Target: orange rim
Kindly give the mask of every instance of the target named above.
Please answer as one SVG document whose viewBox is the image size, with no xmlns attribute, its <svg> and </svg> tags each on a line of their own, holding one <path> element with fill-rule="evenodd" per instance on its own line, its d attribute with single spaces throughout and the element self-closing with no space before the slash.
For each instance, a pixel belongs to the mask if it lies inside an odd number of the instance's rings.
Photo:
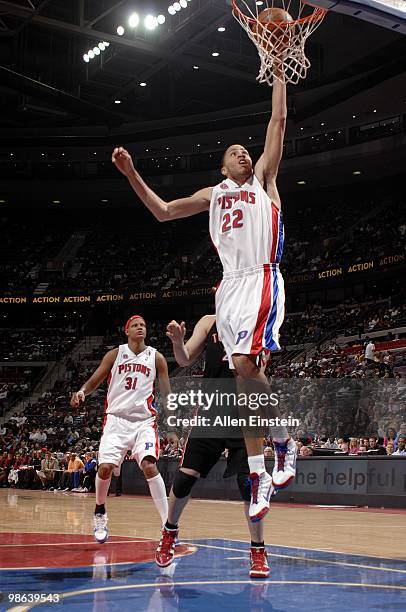
<svg viewBox="0 0 406 612">
<path fill-rule="evenodd" d="M 292 27 L 298 24 L 303 24 L 309 22 L 317 21 L 321 21 L 324 17 L 328 10 L 317 7 L 307 2 L 303 2 L 303 4 L 306 4 L 316 9 L 311 14 L 301 18 L 297 19 L 293 19 L 289 22 L 277 21 L 274 22 L 270 21 L 266 23 L 272 24 L 278 27 L 285 27 L 287 28 Z M 232 12 L 234 16 L 237 16 L 247 22 L 253 25 L 260 23 L 257 19 L 250 17 L 244 14 L 239 8 L 236 3 L 237 0 L 232 0 L 232 5 L 233 7 Z M 261 24 L 266 30 L 268 26 Z"/>
</svg>

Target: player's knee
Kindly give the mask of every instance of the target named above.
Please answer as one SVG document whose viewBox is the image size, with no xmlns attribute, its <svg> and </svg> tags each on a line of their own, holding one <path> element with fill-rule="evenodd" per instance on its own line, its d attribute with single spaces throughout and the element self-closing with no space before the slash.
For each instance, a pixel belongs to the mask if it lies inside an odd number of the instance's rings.
<svg viewBox="0 0 406 612">
<path fill-rule="evenodd" d="M 99 465 L 98 472 L 99 479 L 106 480 L 111 477 L 113 470 L 115 466 L 111 464 L 103 463 Z"/>
<path fill-rule="evenodd" d="M 159 474 L 159 472 L 155 460 L 151 458 L 152 459 L 144 459 L 141 463 L 141 468 L 143 472 L 146 479 L 150 479 L 153 478 Z"/>
<path fill-rule="evenodd" d="M 238 486 L 241 496 L 244 501 L 250 502 L 251 498 L 251 491 L 250 486 L 249 475 L 246 473 L 239 473 L 237 476 L 237 480 Z"/>
<path fill-rule="evenodd" d="M 192 489 L 198 478 L 179 470 L 176 474 L 172 489 L 173 494 L 176 498 L 181 499 L 187 497 L 190 493 Z"/>
<path fill-rule="evenodd" d="M 233 355 L 232 357 L 235 370 L 236 370 L 237 376 L 243 379 L 247 379 L 256 376 L 258 369 L 254 360 L 248 355 Z"/>
</svg>

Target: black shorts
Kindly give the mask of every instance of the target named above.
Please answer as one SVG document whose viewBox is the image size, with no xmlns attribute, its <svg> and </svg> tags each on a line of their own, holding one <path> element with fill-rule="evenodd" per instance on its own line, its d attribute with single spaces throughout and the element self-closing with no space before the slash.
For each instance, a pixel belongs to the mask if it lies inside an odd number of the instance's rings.
<svg viewBox="0 0 406 612">
<path fill-rule="evenodd" d="M 219 460 L 226 447 L 228 450 L 227 466 L 223 478 L 230 477 L 237 474 L 250 474 L 247 454 L 244 439 L 230 438 L 189 438 L 186 445 L 181 463 L 181 467 L 187 468 L 199 472 L 202 478 L 206 478 L 210 471 Z"/>
</svg>

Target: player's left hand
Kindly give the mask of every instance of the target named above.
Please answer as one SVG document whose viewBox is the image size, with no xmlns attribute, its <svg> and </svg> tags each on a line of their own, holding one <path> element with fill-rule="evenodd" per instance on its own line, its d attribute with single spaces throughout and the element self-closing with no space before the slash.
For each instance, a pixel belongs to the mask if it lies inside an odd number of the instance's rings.
<svg viewBox="0 0 406 612">
<path fill-rule="evenodd" d="M 185 322 L 183 321 L 179 324 L 177 321 L 173 320 L 168 324 L 166 334 L 171 340 L 175 344 L 183 344 L 186 332 Z"/>
</svg>

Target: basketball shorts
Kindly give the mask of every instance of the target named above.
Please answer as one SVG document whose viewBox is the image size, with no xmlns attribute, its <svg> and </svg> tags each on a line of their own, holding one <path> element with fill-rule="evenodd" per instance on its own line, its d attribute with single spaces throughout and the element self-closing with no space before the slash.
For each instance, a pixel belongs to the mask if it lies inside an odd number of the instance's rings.
<svg viewBox="0 0 406 612">
<path fill-rule="evenodd" d="M 275 351 L 280 349 L 279 340 L 279 330 L 283 322 L 285 300 L 284 283 L 278 264 L 267 264 L 225 274 L 216 294 L 216 321 L 219 337 L 223 344 L 228 358 L 230 368 L 233 369 L 232 354 L 259 355 L 264 349 Z"/>
<path fill-rule="evenodd" d="M 158 460 L 159 456 L 159 441 L 155 419 L 148 419 L 147 421 L 131 420 L 112 414 L 107 414 L 107 418 L 105 424 L 99 447 L 98 463 L 109 463 L 114 465 L 119 468 L 129 449 L 131 452 L 131 458 L 136 460 L 139 466 L 145 457 L 151 456 Z"/>
<path fill-rule="evenodd" d="M 226 448 L 228 449 L 227 466 L 224 475 L 225 478 L 241 473 L 249 475 L 248 459 L 244 439 L 208 438 L 189 438 L 185 447 L 180 467 L 191 469 L 199 472 L 202 478 L 206 478 L 210 471 L 220 459 L 222 454 Z"/>
</svg>

